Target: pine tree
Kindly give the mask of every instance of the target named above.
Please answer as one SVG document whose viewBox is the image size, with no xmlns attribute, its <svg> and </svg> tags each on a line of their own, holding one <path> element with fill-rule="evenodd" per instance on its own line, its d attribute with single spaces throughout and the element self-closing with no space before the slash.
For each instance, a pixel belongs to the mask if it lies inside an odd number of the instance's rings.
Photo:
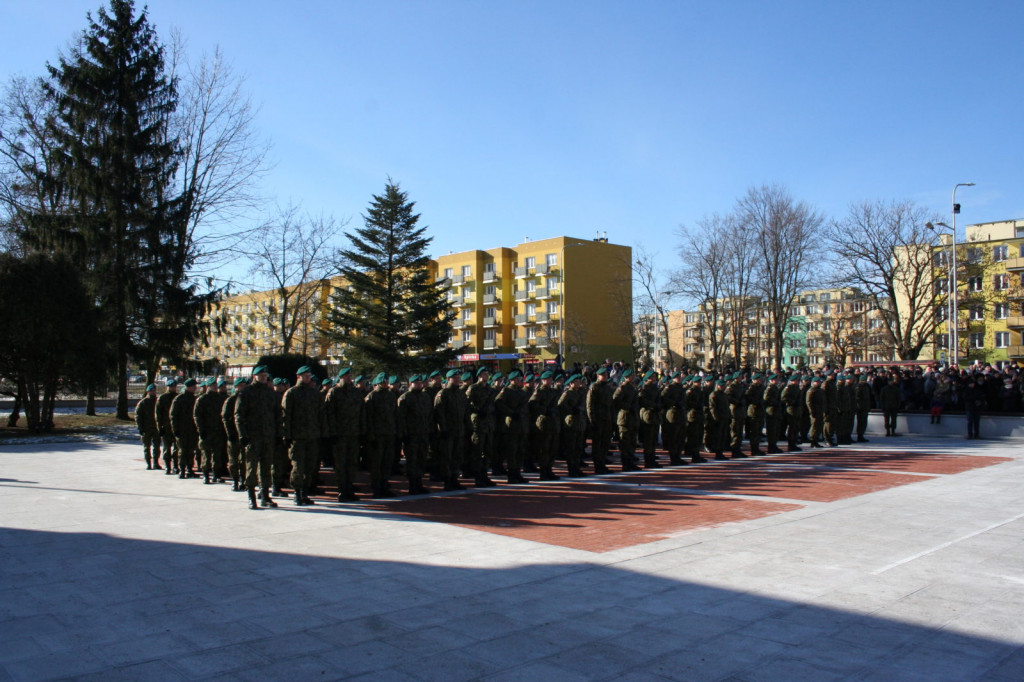
<svg viewBox="0 0 1024 682">
<path fill-rule="evenodd" d="M 330 337 L 347 345 L 346 358 L 353 363 L 391 372 L 403 373 L 423 370 L 442 365 L 454 356 L 451 350 L 442 350 L 449 339 L 455 314 L 431 274 L 426 250 L 433 239 L 425 236 L 426 228 L 418 226 L 420 215 L 413 213 L 414 204 L 398 186 L 389 179 L 383 195 L 375 195 L 364 218 L 364 226 L 346 234 L 352 245 L 351 249 L 341 251 L 341 275 L 348 285 L 337 289 L 332 296 L 333 306 L 328 315 L 328 327 L 325 331 Z"/>
<path fill-rule="evenodd" d="M 68 188 L 68 212 L 57 218 L 48 218 L 36 225 L 36 241 L 45 248 L 67 250 L 86 273 L 91 296 L 96 300 L 114 360 L 113 374 L 118 386 L 117 416 L 127 419 L 127 372 L 129 359 L 151 359 L 155 348 L 164 351 L 199 331 L 196 321 L 205 303 L 185 274 L 194 257 L 187 230 L 186 197 L 174 192 L 173 180 L 182 154 L 168 127 L 177 102 L 175 83 L 165 75 L 164 51 L 144 11 L 137 17 L 131 0 L 110 0 L 109 13 L 102 8 L 95 19 L 88 14 L 88 28 L 68 55 L 48 67 L 50 77 L 43 85 L 58 111 L 51 121 L 56 153 L 53 168 Z"/>
</svg>

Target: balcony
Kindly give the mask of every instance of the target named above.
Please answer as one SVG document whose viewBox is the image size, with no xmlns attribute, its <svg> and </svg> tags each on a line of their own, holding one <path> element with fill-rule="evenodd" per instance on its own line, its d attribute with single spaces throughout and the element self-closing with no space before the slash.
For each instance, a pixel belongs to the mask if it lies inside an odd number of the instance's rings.
<svg viewBox="0 0 1024 682">
<path fill-rule="evenodd" d="M 483 299 L 483 304 L 486 305 L 497 303 L 499 299 L 496 294 L 484 294 Z"/>
<path fill-rule="evenodd" d="M 1009 272 L 1024 271 L 1024 257 L 1018 257 L 1016 258 L 1010 258 L 1004 261 L 1005 268 Z"/>
<path fill-rule="evenodd" d="M 522 325 L 530 323 L 530 316 L 525 314 L 517 314 L 515 317 L 515 325 Z"/>
<path fill-rule="evenodd" d="M 1007 347 L 1007 355 L 1009 358 L 1013 358 L 1017 359 L 1024 358 L 1024 346 L 1020 345 L 1016 345 Z"/>
<path fill-rule="evenodd" d="M 515 348 L 525 348 L 530 346 L 530 340 L 524 337 L 517 337 L 515 340 Z"/>
<path fill-rule="evenodd" d="M 453 307 L 460 307 L 463 303 L 463 297 L 459 296 L 457 297 L 453 297 L 449 300 L 449 304 Z"/>
<path fill-rule="evenodd" d="M 1006 323 L 1007 327 L 1014 328 L 1019 328 L 1024 327 L 1024 316 L 1011 316 L 1006 318 Z"/>
<path fill-rule="evenodd" d="M 493 350 L 499 347 L 496 339 L 489 339 L 484 341 L 484 350 Z"/>
<path fill-rule="evenodd" d="M 538 312 L 536 315 L 536 322 L 540 323 L 543 322 L 548 322 L 550 318 L 549 313 L 545 312 Z"/>
<path fill-rule="evenodd" d="M 451 280 L 446 277 L 439 277 L 435 279 L 435 285 L 441 286 L 443 287 L 447 287 L 451 285 Z"/>
<path fill-rule="evenodd" d="M 552 295 L 547 287 L 539 287 L 535 289 L 535 297 L 538 299 L 546 299 L 551 297 Z"/>
<path fill-rule="evenodd" d="M 466 347 L 466 342 L 460 339 L 458 339 L 452 342 L 452 350 L 458 350 L 462 349 Z"/>
<path fill-rule="evenodd" d="M 452 325 L 453 329 L 462 329 L 466 327 L 466 321 L 460 318 L 453 321 Z"/>
<path fill-rule="evenodd" d="M 550 270 L 549 266 L 546 264 L 538 264 L 535 268 L 535 275 L 547 275 Z"/>
<path fill-rule="evenodd" d="M 466 279 L 465 275 L 456 275 L 452 277 L 452 285 L 461 285 L 465 283 Z"/>
<path fill-rule="evenodd" d="M 535 340 L 536 346 L 540 348 L 546 348 L 551 347 L 557 344 L 557 342 L 555 338 L 544 336 L 538 336 Z"/>
<path fill-rule="evenodd" d="M 455 302 L 456 307 L 472 307 L 474 304 L 474 298 L 471 296 L 464 296 L 458 298 L 456 304 Z"/>
<path fill-rule="evenodd" d="M 529 276 L 528 268 L 524 267 L 519 267 L 515 269 L 514 274 L 516 278 L 524 278 Z"/>
<path fill-rule="evenodd" d="M 515 301 L 526 300 L 528 297 L 528 292 L 524 290 L 520 290 L 515 292 Z"/>
<path fill-rule="evenodd" d="M 483 326 L 486 328 L 496 327 L 500 325 L 499 319 L 494 316 L 490 317 L 483 317 Z"/>
</svg>

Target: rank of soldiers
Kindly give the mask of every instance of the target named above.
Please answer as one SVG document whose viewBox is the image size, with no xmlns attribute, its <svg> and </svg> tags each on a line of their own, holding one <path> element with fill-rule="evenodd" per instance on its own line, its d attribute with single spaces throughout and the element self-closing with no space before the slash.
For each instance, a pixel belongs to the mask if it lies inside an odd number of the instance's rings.
<svg viewBox="0 0 1024 682">
<path fill-rule="evenodd" d="M 621 472 L 662 467 L 658 448 L 667 452 L 670 467 L 706 462 L 703 451 L 720 461 L 781 452 L 780 443 L 793 453 L 803 442 L 819 448 L 863 441 L 873 397 L 865 374 L 828 371 L 806 374 L 661 375 L 651 370 L 637 376 L 630 368 L 608 364 L 569 374 L 549 370 L 537 373 L 448 370 L 409 376 L 403 387 L 398 378 L 382 372 L 370 379 L 343 368 L 335 379 L 316 380 L 310 366 L 299 367 L 294 380 L 272 378 L 266 366 L 254 367 L 251 378 L 235 378 L 230 393 L 226 379 L 194 380 L 168 381 L 162 395 L 152 383 L 135 410 L 147 467 L 182 479 L 202 477 L 207 485 L 231 480 L 234 490 L 246 493 L 250 510 L 277 506 L 274 497 L 289 497 L 284 488 L 292 488 L 295 506 L 312 505 L 323 465 L 333 466 L 339 502 L 358 501 L 356 480 L 359 469 L 369 470 L 370 492 L 375 499 L 394 496 L 389 480 L 400 471 L 407 478 L 409 495 L 429 494 L 425 478 L 441 483 L 445 491 L 462 490 L 464 479 L 481 488 L 497 485 L 491 477 L 505 476 L 508 485 L 529 483 L 523 473 L 536 473 L 540 481 L 558 480 L 554 461 L 564 460 L 568 477 L 609 474 L 614 440 Z"/>
</svg>

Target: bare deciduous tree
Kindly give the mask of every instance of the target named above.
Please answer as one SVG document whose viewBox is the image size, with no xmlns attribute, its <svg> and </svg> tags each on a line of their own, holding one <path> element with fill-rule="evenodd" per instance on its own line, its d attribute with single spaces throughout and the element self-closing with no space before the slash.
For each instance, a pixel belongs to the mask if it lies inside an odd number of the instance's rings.
<svg viewBox="0 0 1024 682">
<path fill-rule="evenodd" d="M 678 231 L 680 242 L 678 249 L 681 265 L 672 276 L 671 283 L 672 289 L 694 302 L 703 315 L 701 326 L 702 342 L 706 342 L 713 360 L 713 368 L 720 369 L 725 350 L 726 326 L 726 314 L 724 303 L 728 288 L 726 281 L 727 273 L 732 267 L 730 263 L 732 256 L 728 239 L 734 225 L 733 217 L 716 214 L 698 221 L 696 228 L 691 230 L 681 226 Z"/>
<path fill-rule="evenodd" d="M 826 232 L 826 242 L 843 257 L 829 262 L 833 272 L 832 279 L 838 286 L 854 286 L 866 293 L 875 308 L 882 310 L 886 334 L 893 339 L 897 353 L 904 360 L 916 359 L 941 322 L 945 292 L 935 292 L 935 268 L 932 245 L 935 235 L 926 229 L 926 223 L 937 219 L 911 201 L 865 201 L 850 206 L 848 213 L 843 219 L 831 222 Z"/>
<path fill-rule="evenodd" d="M 738 222 L 754 237 L 760 270 L 757 287 L 763 297 L 763 306 L 767 311 L 772 335 L 773 363 L 776 370 L 781 370 L 785 330 L 795 296 L 800 289 L 810 286 L 815 275 L 813 266 L 819 247 L 819 232 L 824 218 L 806 203 L 795 201 L 787 190 L 777 184 L 750 188 L 738 202 L 736 211 Z"/>
<path fill-rule="evenodd" d="M 345 225 L 329 217 L 315 217 L 302 215 L 297 207 L 280 208 L 276 216 L 262 224 L 252 238 L 252 244 L 248 249 L 251 262 L 250 274 L 275 291 L 273 299 L 261 303 L 259 314 L 264 316 L 275 335 L 276 343 L 271 345 L 274 352 L 288 353 L 294 350 L 307 354 L 310 338 L 296 338 L 300 331 L 314 328 L 324 289 L 323 281 L 337 268 L 334 258 L 337 247 L 335 240 Z"/>
</svg>

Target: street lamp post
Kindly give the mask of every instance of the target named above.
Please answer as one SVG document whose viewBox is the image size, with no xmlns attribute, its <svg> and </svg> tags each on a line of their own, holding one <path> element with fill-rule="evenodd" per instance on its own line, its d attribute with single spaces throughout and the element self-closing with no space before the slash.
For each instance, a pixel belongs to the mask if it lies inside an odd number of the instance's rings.
<svg viewBox="0 0 1024 682">
<path fill-rule="evenodd" d="M 937 226 L 951 230 L 952 243 L 950 263 L 949 296 L 947 303 L 947 333 L 951 356 L 950 366 L 958 364 L 958 358 L 957 345 L 958 341 L 957 330 L 957 323 L 958 311 L 956 293 L 957 283 L 956 266 L 956 237 L 955 230 L 948 225 L 941 222 L 933 224 L 928 222 L 925 227 L 937 233 Z"/>
<path fill-rule="evenodd" d="M 953 345 L 952 350 L 953 365 L 958 366 L 958 352 L 959 348 L 958 327 L 958 305 L 956 279 L 957 275 L 956 266 L 956 245 L 957 241 L 956 224 L 956 216 L 960 211 L 960 207 L 956 200 L 957 189 L 962 186 L 969 187 L 976 185 L 972 182 L 968 183 L 959 183 L 954 186 L 952 193 L 952 224 L 951 228 L 952 236 L 952 265 L 953 269 L 952 286 L 952 341 Z"/>
</svg>

